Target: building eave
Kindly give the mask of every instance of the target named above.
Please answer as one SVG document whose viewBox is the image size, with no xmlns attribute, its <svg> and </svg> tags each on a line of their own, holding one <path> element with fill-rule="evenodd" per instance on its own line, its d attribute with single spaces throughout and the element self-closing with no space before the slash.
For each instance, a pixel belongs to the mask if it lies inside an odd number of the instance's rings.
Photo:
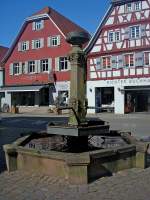
<svg viewBox="0 0 150 200">
<path fill-rule="evenodd" d="M 109 15 L 113 9 L 115 7 L 113 6 L 115 5 L 111 4 L 108 9 L 105 15 L 102 19 L 97 29 L 96 30 L 96 31 L 92 37 L 88 44 L 84 49 L 85 53 L 88 54 L 93 47 L 95 43 L 98 38 L 103 26 L 107 20 L 109 16 Z"/>
</svg>

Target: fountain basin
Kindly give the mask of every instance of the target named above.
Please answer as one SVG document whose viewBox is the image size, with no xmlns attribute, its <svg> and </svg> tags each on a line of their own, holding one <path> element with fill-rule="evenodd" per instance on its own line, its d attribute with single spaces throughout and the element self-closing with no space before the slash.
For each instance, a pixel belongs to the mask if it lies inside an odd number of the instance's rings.
<svg viewBox="0 0 150 200">
<path fill-rule="evenodd" d="M 40 139 L 44 138 L 52 137 L 52 136 L 40 134 L 31 134 L 33 135 L 23 137 L 19 139 L 15 142 L 4 146 L 7 168 L 9 172 L 17 170 L 37 171 L 51 176 L 61 177 L 66 179 L 72 184 L 85 184 L 102 177 L 108 175 L 112 175 L 112 174 L 122 170 L 136 167 L 145 168 L 147 164 L 146 162 L 147 146 L 138 147 L 134 142 L 129 144 L 129 142 L 123 146 L 103 149 L 95 149 L 82 152 L 75 153 L 52 150 L 42 149 L 34 147 L 32 148 L 31 146 L 33 140 L 40 138 Z M 127 138 L 127 132 L 124 136 Z M 29 149 L 29 144 L 31 145 L 30 147 Z"/>
</svg>

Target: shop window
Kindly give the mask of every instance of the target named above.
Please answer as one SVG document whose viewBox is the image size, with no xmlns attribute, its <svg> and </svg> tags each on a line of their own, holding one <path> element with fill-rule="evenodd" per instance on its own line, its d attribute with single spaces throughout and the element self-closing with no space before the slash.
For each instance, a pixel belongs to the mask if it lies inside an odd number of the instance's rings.
<svg viewBox="0 0 150 200">
<path fill-rule="evenodd" d="M 103 69 L 107 69 L 111 68 L 111 57 L 109 56 L 107 57 L 102 57 L 102 63 Z"/>
<path fill-rule="evenodd" d="M 125 67 L 130 67 L 134 66 L 134 54 L 127 54 L 125 55 L 124 56 L 124 61 Z"/>
<path fill-rule="evenodd" d="M 144 55 L 144 65 L 146 66 L 150 66 L 150 52 L 145 52 Z"/>
</svg>

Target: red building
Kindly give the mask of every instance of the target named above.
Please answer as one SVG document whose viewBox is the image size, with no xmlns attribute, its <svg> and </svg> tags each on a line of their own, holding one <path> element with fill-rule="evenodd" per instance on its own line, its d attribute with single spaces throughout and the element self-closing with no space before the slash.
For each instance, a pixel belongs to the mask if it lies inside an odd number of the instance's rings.
<svg viewBox="0 0 150 200">
<path fill-rule="evenodd" d="M 111 4 L 107 12 L 85 51 L 88 53 L 88 71 L 87 94 L 89 102 L 89 106 L 97 106 L 96 112 L 109 108 L 117 113 L 123 114 L 125 112 L 137 112 L 150 111 L 150 0 L 112 0 Z M 89 112 L 94 112 L 94 110 L 89 110 Z M 90 97 L 94 95 L 94 99 Z"/>
<path fill-rule="evenodd" d="M 4 95 L 4 94 L 1 90 L 2 86 L 3 88 L 4 82 L 4 69 L 2 65 L 2 60 L 7 52 L 8 50 L 8 48 L 6 47 L 0 46 L 0 111 L 1 109 L 1 100 Z"/>
<path fill-rule="evenodd" d="M 64 102 L 68 94 L 69 88 L 70 72 L 69 74 L 70 67 L 69 62 L 67 59 L 67 54 L 71 49 L 71 45 L 65 41 L 67 34 L 72 31 L 86 31 L 53 9 L 48 7 L 47 7 L 42 10 L 34 14 L 26 19 L 19 33 L 11 47 L 8 52 L 3 61 L 5 64 L 5 86 L 3 89 L 5 92 L 5 102 L 11 106 L 12 104 L 21 105 L 31 106 L 38 105 L 49 105 L 53 104 L 56 97 L 61 96 Z"/>
</svg>

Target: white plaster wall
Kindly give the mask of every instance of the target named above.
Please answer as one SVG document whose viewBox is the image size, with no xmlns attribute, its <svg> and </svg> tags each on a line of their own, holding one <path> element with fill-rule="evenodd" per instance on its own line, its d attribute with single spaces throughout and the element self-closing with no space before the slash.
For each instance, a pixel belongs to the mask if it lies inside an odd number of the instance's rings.
<svg viewBox="0 0 150 200">
<path fill-rule="evenodd" d="M 114 109 L 115 114 L 124 114 L 124 98 L 125 100 L 124 96 L 124 92 L 121 92 L 122 89 L 124 89 L 124 87 L 115 87 L 114 90 L 114 99 L 115 111 Z"/>
<path fill-rule="evenodd" d="M 98 87 L 114 87 L 114 88 L 115 112 L 117 114 L 124 114 L 124 95 L 123 91 L 121 94 L 121 90 L 124 89 L 125 86 L 150 86 L 150 78 L 134 78 L 130 79 L 124 79 L 106 80 L 88 81 L 87 82 L 87 92 L 88 106 L 91 107 L 95 107 L 95 88 Z M 93 109 L 88 109 L 88 113 L 95 113 L 95 110 Z"/>
</svg>

